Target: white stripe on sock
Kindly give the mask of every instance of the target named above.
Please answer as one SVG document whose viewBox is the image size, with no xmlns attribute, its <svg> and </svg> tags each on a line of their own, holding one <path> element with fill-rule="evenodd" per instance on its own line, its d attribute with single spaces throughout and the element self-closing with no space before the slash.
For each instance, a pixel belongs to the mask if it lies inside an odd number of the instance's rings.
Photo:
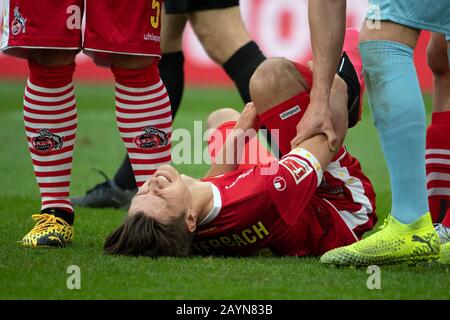
<svg viewBox="0 0 450 320">
<path fill-rule="evenodd" d="M 133 96 L 127 95 L 117 92 L 116 93 L 116 97 L 125 100 L 132 102 L 139 102 L 147 100 L 155 99 L 165 94 L 166 92 L 166 90 L 162 90 L 156 93 L 143 96 Z"/>
<path fill-rule="evenodd" d="M 426 178 L 427 178 L 427 183 L 431 182 L 432 181 L 450 181 L 450 174 L 443 173 L 437 172 L 431 172 L 433 173 L 429 173 Z"/>
<path fill-rule="evenodd" d="M 73 153 L 73 150 L 69 150 L 69 151 L 63 153 L 52 155 L 46 155 L 48 156 L 42 155 L 37 155 L 33 153 L 31 153 L 31 158 L 36 161 L 42 161 L 40 162 L 49 161 L 54 161 L 69 158 L 71 158 Z"/>
<path fill-rule="evenodd" d="M 426 164 L 439 164 L 450 165 L 450 159 L 436 158 L 429 158 L 427 159 L 426 160 Z"/>
<path fill-rule="evenodd" d="M 450 155 L 450 150 L 446 149 L 427 149 L 426 151 L 426 155 L 434 154 L 443 155 Z"/>
<path fill-rule="evenodd" d="M 151 154 L 130 153 L 129 154 L 130 159 L 136 159 L 145 160 L 150 159 L 157 159 L 170 156 L 171 154 L 171 150 L 167 150 L 167 151 Z"/>
<path fill-rule="evenodd" d="M 154 111 L 139 113 L 130 113 L 116 112 L 116 116 L 121 118 L 128 119 L 133 119 L 147 117 L 155 116 L 163 114 L 171 111 L 171 109 L 170 105 L 166 107 L 165 108 Z"/>
<path fill-rule="evenodd" d="M 173 117 L 169 116 L 167 117 L 155 120 L 141 122 L 133 123 L 125 123 L 117 121 L 119 127 L 122 128 L 144 128 L 150 125 L 152 126 L 169 124 L 172 122 L 172 118 Z"/>
<path fill-rule="evenodd" d="M 48 88 L 42 87 L 35 85 L 28 79 L 27 82 L 27 86 L 32 90 L 44 93 L 49 93 L 51 94 L 63 92 L 67 90 L 74 85 L 72 84 L 74 83 L 69 83 L 69 84 L 63 87 L 57 88 Z"/>
<path fill-rule="evenodd" d="M 61 192 L 68 192 L 70 191 L 70 187 L 54 187 L 50 188 L 40 188 L 40 192 L 43 193 Z"/>
<path fill-rule="evenodd" d="M 40 110 L 55 111 L 65 109 L 72 106 L 76 104 L 76 101 L 74 96 L 74 99 L 66 103 L 60 105 L 54 106 L 46 106 L 44 107 L 40 105 L 33 104 L 24 100 L 23 102 L 25 107 L 35 110 Z"/>
<path fill-rule="evenodd" d="M 67 112 L 59 114 L 55 114 L 51 115 L 43 114 L 29 113 L 31 112 L 24 111 L 24 116 L 34 119 L 51 120 L 61 119 L 75 115 L 77 112 L 77 111 L 74 105 L 74 108 L 71 110 Z"/>
<path fill-rule="evenodd" d="M 146 109 L 151 108 L 155 108 L 160 106 L 169 102 L 169 98 L 168 96 L 156 102 L 139 104 L 127 104 L 116 101 L 116 106 L 117 106 L 123 109 L 136 110 Z"/>
<path fill-rule="evenodd" d="M 60 176 L 42 177 L 36 177 L 38 184 L 45 183 L 51 183 L 66 182 L 70 180 L 70 176 L 68 175 L 64 175 L 66 176 Z"/>
<path fill-rule="evenodd" d="M 66 94 L 62 96 L 54 97 L 50 97 L 40 96 L 32 94 L 26 90 L 25 93 L 25 95 L 26 97 L 35 101 L 44 102 L 54 102 L 54 103 L 65 100 L 74 96 L 74 92 L 73 90 Z"/>
<path fill-rule="evenodd" d="M 60 124 L 50 123 L 36 123 L 32 122 L 24 121 L 25 126 L 35 129 L 50 129 L 48 128 L 54 129 L 65 128 L 63 127 L 71 126 L 77 124 L 77 120 L 76 118 L 70 121 Z"/>
<path fill-rule="evenodd" d="M 125 86 L 120 84 L 116 82 L 115 84 L 116 88 L 120 89 L 121 90 L 130 92 L 135 93 L 140 93 L 149 91 L 154 90 L 158 88 L 162 85 L 162 80 L 159 81 L 159 82 L 153 85 L 147 87 L 139 88 L 134 88 Z"/>
<path fill-rule="evenodd" d="M 73 168 L 71 163 L 68 163 L 66 164 L 51 166 L 42 166 L 34 165 L 34 171 L 37 172 L 51 172 L 65 170 Z"/>
<path fill-rule="evenodd" d="M 428 196 L 450 196 L 450 188 L 430 188 L 426 191 L 428 192 Z"/>
</svg>

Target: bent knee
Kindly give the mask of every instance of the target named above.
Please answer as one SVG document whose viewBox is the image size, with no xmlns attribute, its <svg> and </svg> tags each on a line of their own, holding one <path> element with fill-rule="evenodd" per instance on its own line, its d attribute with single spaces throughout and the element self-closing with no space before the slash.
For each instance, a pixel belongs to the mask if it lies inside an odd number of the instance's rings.
<svg viewBox="0 0 450 320">
<path fill-rule="evenodd" d="M 207 121 L 207 128 L 210 129 L 217 128 L 224 123 L 231 121 L 236 121 L 238 120 L 240 115 L 239 112 L 233 109 L 229 108 L 222 108 L 213 112 L 208 116 Z"/>
<path fill-rule="evenodd" d="M 249 89 L 252 100 L 259 114 L 263 113 L 282 102 L 306 90 L 308 88 L 306 81 L 300 73 L 288 59 L 276 57 L 267 59 L 258 66 L 250 80 Z"/>
<path fill-rule="evenodd" d="M 342 94 L 347 94 L 348 90 L 348 87 L 345 81 L 340 76 L 336 74 L 334 78 L 331 90 L 331 92 Z"/>
</svg>

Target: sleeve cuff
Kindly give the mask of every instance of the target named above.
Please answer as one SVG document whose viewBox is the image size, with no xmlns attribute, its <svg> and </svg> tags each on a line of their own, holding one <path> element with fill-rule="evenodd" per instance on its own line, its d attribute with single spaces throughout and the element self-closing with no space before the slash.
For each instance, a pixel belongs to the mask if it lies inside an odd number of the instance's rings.
<svg viewBox="0 0 450 320">
<path fill-rule="evenodd" d="M 323 177 L 323 172 L 320 163 L 314 155 L 305 149 L 301 148 L 295 148 L 289 152 L 288 155 L 295 155 L 300 157 L 306 160 L 314 170 L 316 172 L 317 180 L 317 187 L 320 185 Z"/>
</svg>

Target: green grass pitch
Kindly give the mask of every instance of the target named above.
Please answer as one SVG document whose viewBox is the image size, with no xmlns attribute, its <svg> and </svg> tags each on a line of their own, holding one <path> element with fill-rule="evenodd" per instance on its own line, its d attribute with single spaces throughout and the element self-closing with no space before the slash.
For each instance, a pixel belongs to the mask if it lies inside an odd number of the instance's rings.
<svg viewBox="0 0 450 320">
<path fill-rule="evenodd" d="M 73 244 L 65 249 L 24 249 L 18 242 L 33 225 L 30 215 L 39 212 L 39 195 L 27 149 L 22 120 L 21 106 L 23 83 L 0 83 L 0 272 L 0 299 L 450 299 L 450 281 L 449 268 L 436 265 L 402 266 L 381 267 L 381 290 L 369 290 L 366 285 L 369 275 L 366 269 L 332 268 L 319 265 L 317 258 L 235 258 L 197 257 L 185 259 L 166 258 L 157 260 L 106 256 L 101 252 L 104 237 L 122 222 L 125 212 L 117 210 L 102 210 L 80 209 L 76 211 L 75 236 Z M 80 85 L 77 89 L 79 124 L 72 179 L 72 195 L 81 194 L 94 185 L 102 181 L 102 177 L 91 168 L 97 168 L 112 176 L 122 160 L 125 150 L 115 126 L 112 85 Z M 350 151 L 359 158 L 366 173 L 373 181 L 377 194 L 378 214 L 382 222 L 390 207 L 390 196 L 387 172 L 368 108 L 364 109 L 363 122 L 349 132 L 346 143 Z M 175 127 L 193 128 L 193 120 L 203 120 L 209 112 L 219 107 L 242 108 L 239 97 L 233 89 L 213 89 L 187 88 L 180 112 L 175 122 Z M 81 290 L 69 290 L 66 285 L 69 265 L 78 265 L 81 271 Z M 206 165 L 183 165 L 180 170 L 200 178 L 206 170 Z M 432 100 L 427 97 L 428 116 Z"/>
</svg>

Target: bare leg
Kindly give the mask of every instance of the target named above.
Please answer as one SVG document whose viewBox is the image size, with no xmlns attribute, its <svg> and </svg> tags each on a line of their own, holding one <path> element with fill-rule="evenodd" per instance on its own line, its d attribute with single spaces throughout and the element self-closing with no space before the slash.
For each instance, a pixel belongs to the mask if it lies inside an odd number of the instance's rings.
<svg viewBox="0 0 450 320">
<path fill-rule="evenodd" d="M 230 8 L 201 11 L 189 13 L 189 19 L 195 33 L 198 37 L 208 55 L 218 64 L 223 65 L 238 49 L 251 40 L 249 35 L 242 20 L 239 7 L 235 6 Z"/>
<path fill-rule="evenodd" d="M 428 48 L 428 64 L 433 73 L 434 79 L 433 112 L 437 112 L 450 111 L 450 67 L 448 62 L 447 47 L 447 43 L 443 34 L 433 33 Z"/>
</svg>

